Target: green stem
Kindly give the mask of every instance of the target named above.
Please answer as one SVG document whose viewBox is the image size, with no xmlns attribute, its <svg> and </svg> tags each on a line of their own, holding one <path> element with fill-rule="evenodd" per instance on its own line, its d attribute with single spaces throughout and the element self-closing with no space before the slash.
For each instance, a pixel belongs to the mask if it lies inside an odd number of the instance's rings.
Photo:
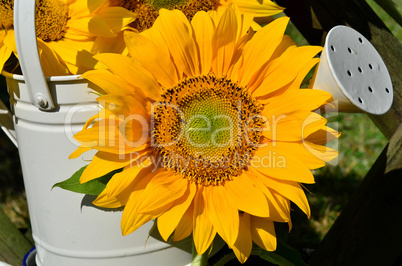
<svg viewBox="0 0 402 266">
<path fill-rule="evenodd" d="M 193 240 L 192 243 L 192 261 L 191 265 L 194 266 L 207 266 L 208 264 L 208 256 L 207 252 L 204 253 L 200 255 L 198 255 L 194 242 Z"/>
</svg>

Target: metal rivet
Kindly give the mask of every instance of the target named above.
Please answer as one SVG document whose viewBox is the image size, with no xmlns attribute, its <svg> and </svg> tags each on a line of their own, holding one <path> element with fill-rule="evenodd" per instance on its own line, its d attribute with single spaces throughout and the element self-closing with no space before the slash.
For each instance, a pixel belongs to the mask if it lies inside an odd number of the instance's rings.
<svg viewBox="0 0 402 266">
<path fill-rule="evenodd" d="M 36 105 L 41 106 L 39 107 L 45 108 L 47 105 L 48 104 L 46 99 L 41 95 L 36 95 L 35 97 L 35 101 Z"/>
</svg>

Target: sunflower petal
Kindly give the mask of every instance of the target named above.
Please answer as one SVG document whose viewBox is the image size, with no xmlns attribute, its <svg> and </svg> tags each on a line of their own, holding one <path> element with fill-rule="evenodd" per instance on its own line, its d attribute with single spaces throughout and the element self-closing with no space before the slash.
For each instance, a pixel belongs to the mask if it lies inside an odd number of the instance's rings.
<svg viewBox="0 0 402 266">
<path fill-rule="evenodd" d="M 125 188 L 131 185 L 135 180 L 135 185 L 142 179 L 151 179 L 150 174 L 151 169 L 153 169 L 154 165 L 150 165 L 150 162 L 146 159 L 145 162 L 141 163 L 139 161 L 138 166 L 135 162 L 133 166 L 125 168 L 123 171 L 116 174 L 110 179 L 104 191 L 107 195 L 107 196 L 111 198 L 116 196 L 120 194 Z"/>
<path fill-rule="evenodd" d="M 129 146 L 124 136 L 122 136 L 117 126 L 121 123 L 119 121 L 112 119 L 102 119 L 91 127 L 83 130 L 74 135 L 74 137 L 82 146 L 100 150 L 101 151 L 117 154 L 122 154 L 131 153 L 143 150 L 148 146 L 145 138 L 144 143 L 136 143 L 135 142 L 136 146 Z"/>
<path fill-rule="evenodd" d="M 252 177 L 255 184 L 259 187 L 266 197 L 267 198 L 269 214 L 269 219 L 274 221 L 281 222 L 286 222 L 290 220 L 290 211 L 289 200 L 285 199 L 282 197 L 278 197 L 275 193 L 275 192 L 266 187 L 267 186 L 263 183 L 257 178 L 253 178 L 253 174 L 249 172 L 246 172 L 247 175 Z"/>
<path fill-rule="evenodd" d="M 254 97 L 258 97 L 266 95 L 274 90 L 282 87 L 288 84 L 294 80 L 298 75 L 305 65 L 305 62 L 311 59 L 322 50 L 322 47 L 316 46 L 302 46 L 294 49 L 290 49 L 280 57 L 275 59 L 268 67 L 265 79 L 261 84 L 252 94 Z"/>
<path fill-rule="evenodd" d="M 275 251 L 277 246 L 277 242 L 274 224 L 271 220 L 265 218 L 253 216 L 251 218 L 250 224 L 251 234 L 253 242 L 254 242 L 263 249 L 269 251 Z"/>
<path fill-rule="evenodd" d="M 210 72 L 211 68 L 212 56 L 212 51 L 211 42 L 214 30 L 213 22 L 206 12 L 201 11 L 196 13 L 191 22 L 191 24 L 194 30 L 196 43 L 197 41 L 200 56 L 201 74 L 206 76 Z"/>
<path fill-rule="evenodd" d="M 191 26 L 184 14 L 178 10 L 171 10 L 161 9 L 159 12 L 159 16 L 155 22 L 153 28 L 159 30 L 162 35 L 163 36 L 167 46 L 180 75 L 184 73 L 188 76 L 194 76 L 200 73 L 199 57 L 193 37 L 193 31 Z"/>
<path fill-rule="evenodd" d="M 232 56 L 234 52 L 235 48 L 235 44 L 237 39 L 238 23 L 236 14 L 233 8 L 227 8 L 223 14 L 212 37 L 211 43 L 212 45 L 213 57 L 212 68 L 215 75 L 220 76 L 226 76 L 228 71 L 231 66 Z"/>
<path fill-rule="evenodd" d="M 102 176 L 114 170 L 125 167 L 126 165 L 130 164 L 130 161 L 136 158 L 132 158 L 132 154 L 128 155 L 122 155 L 122 156 L 114 154 L 98 151 L 93 158 L 91 162 L 85 169 L 80 178 L 80 183 L 84 183 Z"/>
<path fill-rule="evenodd" d="M 14 30 L 8 30 L 6 33 L 6 34 L 3 41 L 5 46 L 12 50 L 12 52 L 16 55 L 17 55 L 17 51 L 15 37 Z"/>
<path fill-rule="evenodd" d="M 194 243 L 198 254 L 203 254 L 210 246 L 216 234 L 216 230 L 213 226 L 209 218 L 208 212 L 207 212 L 205 200 L 203 196 L 203 187 L 200 187 L 198 190 L 196 195 L 194 199 L 193 226 L 193 233 Z"/>
<path fill-rule="evenodd" d="M 241 84 L 248 84 L 254 74 L 267 62 L 268 62 L 275 50 L 282 41 L 284 32 L 289 21 L 289 18 L 283 17 L 284 18 L 279 18 L 270 23 L 255 34 L 251 40 L 245 45 L 243 52 L 244 61 L 243 66 L 244 64 L 241 80 Z"/>
<path fill-rule="evenodd" d="M 228 245 L 231 249 L 237 238 L 239 223 L 239 217 L 237 208 L 233 207 L 229 202 L 226 196 L 226 192 L 223 186 L 219 186 L 204 187 L 204 195 L 208 213 L 211 221 L 214 227 L 222 238 Z"/>
<path fill-rule="evenodd" d="M 251 79 L 249 83 L 247 84 L 249 92 L 252 94 L 261 84 L 265 79 L 269 68 L 270 68 L 270 64 L 272 64 L 275 60 L 276 59 L 282 55 L 282 54 L 287 53 L 291 50 L 296 48 L 297 47 L 295 43 L 289 36 L 285 35 L 284 34 L 280 43 L 276 48 L 272 55 L 271 56 L 270 60 L 263 65 L 254 75 Z M 265 90 L 268 88 L 263 88 L 265 89 L 264 93 L 267 94 L 271 93 L 281 88 L 277 88 L 269 87 L 270 91 Z"/>
<path fill-rule="evenodd" d="M 132 194 L 129 199 L 123 211 L 123 213 L 121 221 L 121 226 L 122 234 L 125 235 L 132 233 L 144 224 L 148 222 L 157 217 L 157 215 L 149 214 L 141 214 L 134 211 L 135 207 L 135 202 L 133 199 L 133 194 Z"/>
<path fill-rule="evenodd" d="M 263 193 L 253 181 L 253 180 L 244 174 L 235 178 L 231 181 L 226 182 L 225 185 L 228 201 L 232 203 L 232 205 L 238 209 L 247 213 L 252 214 L 258 216 L 269 216 L 269 211 L 267 201 L 265 196 Z"/>
<path fill-rule="evenodd" d="M 105 53 L 114 53 L 127 55 L 128 51 L 126 46 L 124 42 L 124 36 L 123 32 L 119 32 L 116 37 L 112 38 L 103 37 L 97 36 L 93 42 L 93 45 L 90 51 L 92 54 Z"/>
<path fill-rule="evenodd" d="M 0 43 L 0 73 L 2 72 L 4 65 L 9 58 L 11 56 L 12 52 L 7 46 L 3 45 L 1 47 L 1 40 Z"/>
<path fill-rule="evenodd" d="M 257 149 L 254 156 L 251 161 L 250 165 L 258 172 L 266 176 L 272 177 L 277 179 L 284 180 L 294 181 L 304 183 L 315 183 L 314 177 L 308 167 L 295 157 L 291 156 L 294 154 L 288 154 L 278 148 L 268 146 L 268 147 L 261 148 Z"/>
<path fill-rule="evenodd" d="M 50 46 L 46 43 L 41 40 L 42 39 L 37 38 L 38 48 L 39 53 L 40 57 L 40 60 L 45 77 L 46 76 L 65 75 L 69 74 L 68 68 L 64 62 L 60 60 L 60 58 Z"/>
<path fill-rule="evenodd" d="M 177 75 L 175 67 L 170 58 L 169 54 L 165 53 L 160 49 L 151 41 L 145 37 L 137 33 L 129 31 L 125 31 L 124 36 L 125 42 L 132 58 L 140 62 L 143 67 L 153 74 L 160 84 L 165 87 L 170 87 L 177 83 Z M 158 64 L 154 63 L 158 61 Z"/>
<path fill-rule="evenodd" d="M 269 113 L 268 109 L 262 110 L 262 114 L 267 121 L 266 126 L 263 131 L 263 135 L 267 138 L 273 141 L 300 141 L 305 137 L 318 130 L 326 124 L 327 120 L 321 116 L 316 113 L 308 111 L 299 111 L 288 113 L 283 113 L 278 115 Z"/>
<path fill-rule="evenodd" d="M 327 103 L 331 100 L 332 96 L 331 94 L 325 91 L 316 90 L 310 89 L 301 89 L 283 96 L 280 101 L 271 102 L 264 107 L 268 110 L 264 112 L 264 115 L 270 116 L 273 115 L 278 116 L 282 114 L 289 113 L 294 111 L 301 110 L 312 111 Z"/>
<path fill-rule="evenodd" d="M 122 55 L 109 53 L 104 53 L 93 56 L 96 59 L 103 63 L 110 71 L 119 76 L 133 86 L 139 88 L 149 97 L 154 100 L 159 98 L 161 93 L 161 89 L 159 85 L 153 76 L 137 62 L 128 57 Z"/>
<path fill-rule="evenodd" d="M 250 230 L 250 215 L 246 213 L 244 213 L 239 216 L 240 224 L 238 228 L 239 231 L 238 236 L 235 243 L 233 247 L 233 250 L 236 256 L 240 263 L 244 263 L 247 260 L 251 253 L 252 247 L 252 236 Z"/>
<path fill-rule="evenodd" d="M 108 197 L 109 193 L 106 189 L 102 191 L 92 203 L 96 206 L 104 208 L 118 208 L 122 207 L 126 205 L 133 191 L 134 186 L 133 182 L 117 195 L 113 197 Z"/>
<path fill-rule="evenodd" d="M 187 190 L 188 184 L 187 180 L 178 176 L 172 175 L 173 173 L 165 172 L 156 176 L 151 180 L 142 194 L 137 200 L 138 204 L 135 211 L 139 213 L 143 213 L 156 214 L 159 212 L 165 212 L 165 206 L 167 206 L 171 203 L 183 196 Z"/>
<path fill-rule="evenodd" d="M 239 8 L 242 13 L 251 13 L 256 17 L 260 17 L 271 16 L 279 13 L 283 11 L 285 8 L 279 6 L 271 1 L 267 0 L 233 0 L 233 4 L 234 2 Z"/>
<path fill-rule="evenodd" d="M 193 230 L 193 220 L 194 204 L 194 200 L 181 218 L 181 219 L 178 224 L 174 233 L 173 241 L 178 241 L 182 240 L 190 235 Z"/>
<path fill-rule="evenodd" d="M 150 116 L 149 116 L 148 112 L 144 106 L 144 103 L 140 101 L 131 95 L 124 96 L 120 95 L 112 94 L 106 94 L 95 99 L 103 106 L 118 117 L 120 116 L 122 120 L 126 119 L 132 115 L 137 114 L 142 117 L 146 121 L 148 121 Z"/>
<path fill-rule="evenodd" d="M 329 142 L 338 138 L 341 134 L 342 133 L 338 132 L 335 130 L 326 126 L 323 126 L 323 127 L 312 133 L 306 137 L 305 138 L 306 141 L 320 145 L 323 145 Z"/>
<path fill-rule="evenodd" d="M 103 89 L 106 93 L 113 94 L 122 95 L 126 95 L 134 93 L 135 89 L 134 87 L 130 85 L 127 81 L 105 69 L 95 70 L 89 71 L 83 74 L 82 77 L 92 82 Z"/>
<path fill-rule="evenodd" d="M 90 14 L 94 13 L 103 7 L 108 3 L 108 1 L 102 0 L 92 0 L 90 1 L 75 1 L 69 5 L 70 12 L 70 16 L 74 17 L 78 17 L 78 18 L 90 15 Z"/>
<path fill-rule="evenodd" d="M 134 13 L 124 8 L 120 7 L 109 7 L 107 8 L 102 9 L 96 14 L 98 15 L 104 19 L 112 31 L 117 34 L 117 33 L 121 31 L 129 24 L 134 21 L 136 17 Z"/>
<path fill-rule="evenodd" d="M 106 20 L 99 16 L 95 14 L 93 16 L 77 19 L 72 19 L 68 20 L 66 27 L 67 27 L 69 32 L 72 32 L 78 35 L 90 36 L 94 36 L 109 37 L 109 38 L 117 36 L 109 26 L 106 21 Z"/>
<path fill-rule="evenodd" d="M 257 178 L 258 178 L 269 188 L 275 191 L 280 195 L 290 200 L 296 204 L 303 212 L 305 212 L 309 218 L 311 214 L 310 209 L 307 199 L 303 190 L 297 182 L 284 180 L 278 180 L 273 178 L 265 177 L 256 173 L 254 169 L 251 168 L 251 170 Z"/>
<path fill-rule="evenodd" d="M 82 154 L 92 149 L 93 148 L 87 147 L 79 146 L 74 152 L 70 154 L 69 159 L 72 159 L 77 158 Z"/>
<path fill-rule="evenodd" d="M 193 201 L 196 191 L 196 184 L 190 183 L 185 194 L 180 198 L 175 201 L 172 208 L 160 216 L 158 218 L 157 222 L 158 230 L 163 239 L 167 241 L 169 237 L 182 219 L 184 215 Z"/>
</svg>

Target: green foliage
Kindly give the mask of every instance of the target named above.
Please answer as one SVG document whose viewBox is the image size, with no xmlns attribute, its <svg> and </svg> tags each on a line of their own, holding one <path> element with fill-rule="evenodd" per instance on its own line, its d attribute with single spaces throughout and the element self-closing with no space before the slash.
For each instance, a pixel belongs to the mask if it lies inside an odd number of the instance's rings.
<svg viewBox="0 0 402 266">
<path fill-rule="evenodd" d="M 381 19 L 383 22 L 396 38 L 401 41 L 402 39 L 402 25 L 396 21 L 401 21 L 401 5 L 394 5 L 391 0 L 366 0 L 366 1 L 374 11 Z M 388 11 L 390 7 L 384 7 L 385 4 L 389 5 L 394 6 L 395 11 Z M 397 14 L 392 14 L 392 13 L 396 13 Z"/>
<path fill-rule="evenodd" d="M 286 266 L 301 265 L 299 266 L 307 265 L 303 260 L 299 252 L 295 249 L 288 245 L 284 242 L 282 240 L 278 239 L 277 248 L 275 252 L 272 252 L 266 251 L 260 248 L 258 249 L 259 255 L 261 258 L 271 263 L 277 265 Z"/>
<path fill-rule="evenodd" d="M 259 257 L 263 261 L 270 262 L 266 264 L 268 265 L 293 266 L 303 266 L 307 265 L 303 260 L 299 252 L 295 249 L 288 245 L 283 241 L 277 237 L 277 249 L 273 252 L 267 251 L 263 249 L 256 245 L 254 245 L 249 258 L 245 264 L 253 265 L 251 261 L 255 256 Z M 230 250 L 218 261 L 213 266 L 219 266 L 232 265 L 237 265 L 237 259 L 234 253 Z"/>
<path fill-rule="evenodd" d="M 83 172 L 87 166 L 84 166 L 76 172 L 68 179 L 64 181 L 55 184 L 52 188 L 57 187 L 63 188 L 63 189 L 78 193 L 93 195 L 99 195 L 105 188 L 107 183 L 113 175 L 117 173 L 122 171 L 122 169 L 115 170 L 103 176 L 85 183 L 80 183 L 79 181 L 81 176 Z"/>
<path fill-rule="evenodd" d="M 391 16 L 401 27 L 402 25 L 402 17 L 399 11 L 398 10 L 398 6 L 391 0 L 375 0 L 376 3 L 383 8 L 385 12 L 387 12 L 389 16 Z"/>
</svg>

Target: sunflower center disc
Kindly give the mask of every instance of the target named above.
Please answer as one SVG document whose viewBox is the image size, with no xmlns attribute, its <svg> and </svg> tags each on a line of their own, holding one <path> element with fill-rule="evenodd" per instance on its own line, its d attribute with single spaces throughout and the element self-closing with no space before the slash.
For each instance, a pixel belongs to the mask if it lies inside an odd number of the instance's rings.
<svg viewBox="0 0 402 266">
<path fill-rule="evenodd" d="M 125 0 L 112 0 L 112 6 L 118 6 L 123 7 L 133 12 L 137 15 L 136 20 L 129 25 L 141 32 L 151 27 L 158 16 L 158 10 L 162 8 L 171 10 L 176 9 L 181 10 L 186 16 L 190 21 L 197 11 L 206 11 L 215 10 L 219 4 L 219 0 L 139 0 L 135 1 Z"/>
<path fill-rule="evenodd" d="M 66 25 L 69 18 L 69 8 L 64 2 L 56 0 L 43 0 L 37 2 L 36 11 L 36 25 L 37 37 L 47 42 L 51 41 L 55 41 L 59 40 L 63 38 L 66 32 Z"/>
<path fill-rule="evenodd" d="M 66 25 L 69 18 L 69 9 L 67 5 L 63 2 L 58 0 L 42 0 L 36 2 L 36 17 L 35 15 L 37 37 L 45 41 L 56 41 L 61 39 L 65 35 L 66 29 Z M 13 12 L 14 0 L 0 0 L 0 29 L 13 29 Z"/>
<path fill-rule="evenodd" d="M 12 0 L 0 0 L 0 29 L 12 29 L 13 27 L 13 7 L 14 1 Z"/>
<path fill-rule="evenodd" d="M 262 109 L 262 105 L 255 100 L 241 87 L 227 79 L 209 75 L 185 79 L 177 85 L 166 90 L 162 96 L 164 100 L 153 104 L 153 119 L 152 144 L 155 149 L 157 160 L 162 163 L 163 167 L 171 169 L 189 180 L 198 184 L 209 185 L 220 185 L 238 175 L 247 167 L 250 159 L 253 154 L 260 139 L 264 122 L 258 115 Z"/>
</svg>

